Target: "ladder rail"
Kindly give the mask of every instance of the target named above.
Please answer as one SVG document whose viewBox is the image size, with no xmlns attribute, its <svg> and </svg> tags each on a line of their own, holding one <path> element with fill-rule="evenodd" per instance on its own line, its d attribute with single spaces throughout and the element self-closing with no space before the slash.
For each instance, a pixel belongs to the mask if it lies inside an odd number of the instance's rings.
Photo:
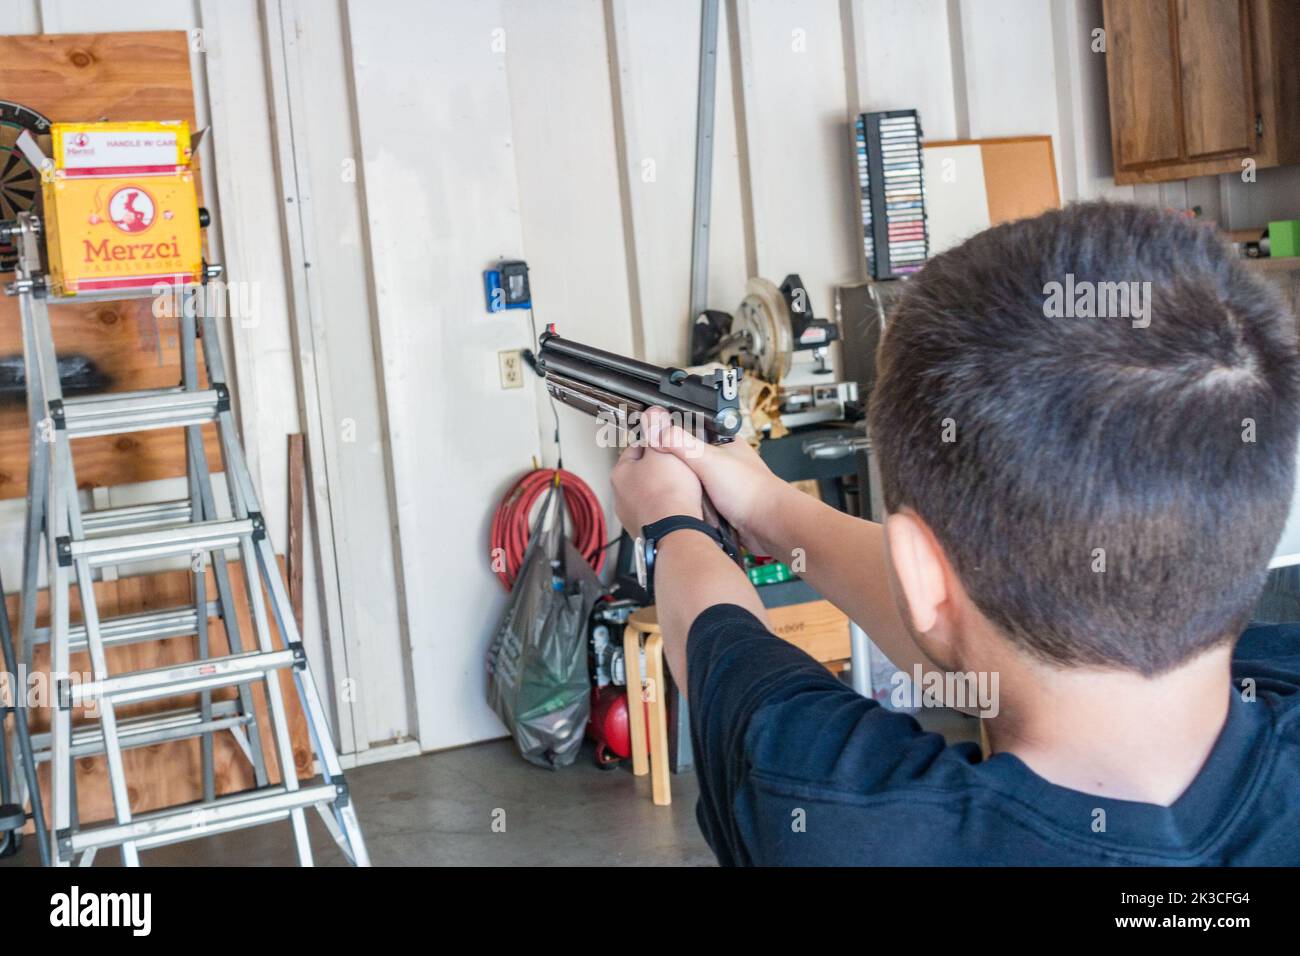
<svg viewBox="0 0 1300 956">
<path fill-rule="evenodd" d="M 118 734 L 116 706 L 111 695 L 98 698 L 99 718 L 103 733 L 116 821 L 121 825 L 131 822 L 129 794 L 126 783 L 124 762 Z M 82 558 L 74 562 L 87 638 L 87 650 L 91 663 L 91 672 L 96 681 L 108 680 L 107 660 L 100 636 L 97 603 L 88 559 Z M 130 866 L 139 865 L 138 851 L 134 843 L 126 842 L 120 846 L 124 864 Z M 67 746 L 71 757 L 71 731 L 69 722 Z M 62 636 L 64 647 L 68 645 L 66 630 Z M 75 690 L 71 698 L 76 699 Z"/>
<path fill-rule="evenodd" d="M 224 632 L 229 652 L 233 654 L 242 653 L 244 644 L 238 612 L 235 607 L 225 554 L 219 550 L 211 553 L 213 573 Z M 202 520 L 215 520 L 217 516 L 212 482 L 204 446 L 201 441 L 189 449 L 189 468 L 201 477 L 198 484 Z M 252 719 L 248 725 L 248 747 L 256 785 L 262 787 L 269 784 L 261 738 L 260 720 Z M 241 685 L 237 691 L 244 712 L 255 717 L 252 695 L 249 686 Z"/>
<path fill-rule="evenodd" d="M 278 565 L 273 560 L 269 568 L 259 558 L 260 547 L 255 547 L 249 538 L 241 541 L 240 553 L 248 585 L 247 594 L 259 646 L 267 652 L 272 646 L 269 622 L 260 589 L 252 586 L 254 578 L 265 582 L 271 590 L 281 637 L 286 642 L 299 643 L 291 615 L 282 614 L 275 599 L 277 587 L 283 591 Z M 232 511 L 238 517 L 245 518 L 261 510 L 238 438 L 232 412 L 227 408 L 217 414 L 217 423 Z M 267 679 L 265 686 L 283 785 L 293 788 L 298 787 L 297 774 L 280 685 L 277 679 Z M 204 358 L 209 381 L 227 381 L 214 317 L 205 313 L 202 322 L 204 341 Z M 292 812 L 291 817 L 300 866 L 313 865 L 304 812 L 300 807 Z M 313 750 L 324 758 L 329 753 L 337 763 L 330 738 L 319 741 L 313 728 Z M 313 713 L 320 703 L 318 699 L 312 703 L 303 702 L 308 713 Z M 260 542 L 268 544 L 263 531 Z"/>
<path fill-rule="evenodd" d="M 200 385 L 194 353 L 193 342 L 197 332 L 192 305 L 198 305 L 198 296 L 192 291 L 187 297 L 181 325 L 181 338 L 186 344 L 181 351 L 182 386 L 187 390 L 198 391 Z M 190 509 L 192 514 L 202 513 L 203 506 L 199 483 L 200 479 L 194 464 L 194 447 L 203 445 L 202 427 L 194 423 L 185 428 L 187 476 Z M 215 801 L 214 736 L 210 733 L 201 736 L 200 755 L 204 801 Z M 206 603 L 206 572 L 202 553 L 192 556 L 192 587 L 196 604 Z M 200 620 L 196 638 L 196 650 L 199 657 L 206 660 L 210 655 L 208 623 L 205 618 Z M 200 693 L 200 710 L 205 723 L 212 718 L 212 697 L 210 689 Z"/>
<path fill-rule="evenodd" d="M 50 649 L 51 677 L 57 687 L 70 681 L 68 593 L 70 569 L 59 561 L 57 539 L 66 531 L 67 517 L 57 482 L 58 466 L 53 462 L 46 468 L 49 485 L 47 493 L 46 531 L 49 577 L 51 645 Z M 71 756 L 71 712 L 61 699 L 54 702 L 52 713 L 51 774 L 52 783 L 53 823 L 51 856 L 58 861 L 58 834 L 70 830 L 72 825 L 72 789 L 75 770 Z M 55 449 L 49 449 L 50 458 L 56 457 Z"/>
<path fill-rule="evenodd" d="M 281 774 L 281 786 L 291 790 L 297 789 L 299 784 L 286 713 L 278 675 L 271 675 L 264 683 Z M 258 565 L 250 536 L 241 541 L 240 552 L 244 567 L 248 601 L 252 611 L 258 644 L 263 653 L 272 653 L 274 648 L 264 602 L 260 590 L 260 574 L 256 573 Z M 313 863 L 303 810 L 299 807 L 291 815 L 296 847 L 300 865 L 310 867 Z"/>
<path fill-rule="evenodd" d="M 32 660 L 31 635 L 35 632 L 37 594 L 41 556 L 41 537 L 44 531 L 43 518 L 48 509 L 45 497 L 47 493 L 48 447 L 44 431 L 35 425 L 42 417 L 37 413 L 45 407 L 44 387 L 33 359 L 36 353 L 35 312 L 36 306 L 29 295 L 21 295 L 19 302 L 28 416 L 30 428 L 27 504 L 23 560 L 20 625 L 20 660 L 29 667 Z M 27 261 L 19 262 L 19 278 L 26 276 Z"/>
</svg>

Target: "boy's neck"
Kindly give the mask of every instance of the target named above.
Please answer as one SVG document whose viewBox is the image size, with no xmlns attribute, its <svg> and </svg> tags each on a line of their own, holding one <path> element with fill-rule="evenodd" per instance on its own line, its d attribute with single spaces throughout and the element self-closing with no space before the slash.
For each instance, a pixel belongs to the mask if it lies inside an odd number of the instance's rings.
<svg viewBox="0 0 1300 956">
<path fill-rule="evenodd" d="M 987 722 L 991 750 L 1011 752 L 1042 777 L 1055 784 L 1086 793 L 1165 806 L 1173 803 L 1192 783 L 1211 752 L 1227 718 L 1232 644 L 1228 642 L 1167 673 L 1150 679 L 1132 672 L 1050 668 L 1017 659 L 1002 666 L 1000 715 Z"/>
</svg>

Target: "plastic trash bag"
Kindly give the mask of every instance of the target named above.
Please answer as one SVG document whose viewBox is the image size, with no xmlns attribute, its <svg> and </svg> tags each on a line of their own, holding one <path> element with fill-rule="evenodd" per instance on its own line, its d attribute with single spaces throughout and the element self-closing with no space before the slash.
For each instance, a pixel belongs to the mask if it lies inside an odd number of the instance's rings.
<svg viewBox="0 0 1300 956">
<path fill-rule="evenodd" d="M 523 559 L 522 565 L 488 651 L 488 702 L 512 734 L 523 758 L 543 767 L 557 768 L 571 764 L 579 753 L 589 716 L 591 686 L 588 672 L 587 621 L 602 586 L 587 562 L 563 534 L 563 502 L 553 486 L 547 493 Z M 546 521 L 553 508 L 556 520 Z"/>
</svg>

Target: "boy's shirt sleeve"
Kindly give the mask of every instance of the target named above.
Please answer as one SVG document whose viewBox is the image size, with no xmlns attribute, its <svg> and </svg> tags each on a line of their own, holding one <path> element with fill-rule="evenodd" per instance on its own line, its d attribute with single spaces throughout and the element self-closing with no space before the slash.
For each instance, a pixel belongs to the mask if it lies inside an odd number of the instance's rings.
<svg viewBox="0 0 1300 956">
<path fill-rule="evenodd" d="M 1300 692 L 1300 624 L 1296 623 L 1252 625 L 1244 631 L 1235 647 L 1232 664 L 1232 677 L 1238 686 L 1255 693 L 1270 692 L 1282 698 L 1289 698 Z"/>
<path fill-rule="evenodd" d="M 780 861 L 753 859 L 754 846 L 770 842 L 757 839 L 754 827 L 789 827 L 789 821 L 755 821 L 744 805 L 756 777 L 861 793 L 874 792 L 918 778 L 945 748 L 942 736 L 923 732 L 912 717 L 888 711 L 848 687 L 802 650 L 770 633 L 754 615 L 735 605 L 718 605 L 704 611 L 692 625 L 687 644 L 691 733 L 700 792 L 697 812 L 703 833 L 723 866 Z"/>
</svg>

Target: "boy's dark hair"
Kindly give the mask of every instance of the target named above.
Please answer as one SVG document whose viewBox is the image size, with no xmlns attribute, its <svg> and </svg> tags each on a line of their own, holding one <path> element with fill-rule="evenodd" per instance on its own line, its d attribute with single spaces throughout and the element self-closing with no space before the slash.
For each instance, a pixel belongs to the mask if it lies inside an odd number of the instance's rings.
<svg viewBox="0 0 1300 956">
<path fill-rule="evenodd" d="M 911 507 L 932 528 L 977 607 L 1017 645 L 1049 663 L 1122 668 L 1153 676 L 1239 634 L 1249 619 L 1292 501 L 1300 403 L 1296 319 L 1273 288 L 1247 270 L 1212 228 L 1150 207 L 1089 202 L 992 228 L 935 258 L 908 282 L 882 340 L 869 417 L 888 510 Z M 1140 284 L 1125 309 L 1114 283 L 1149 283 L 1144 307 Z"/>
</svg>

